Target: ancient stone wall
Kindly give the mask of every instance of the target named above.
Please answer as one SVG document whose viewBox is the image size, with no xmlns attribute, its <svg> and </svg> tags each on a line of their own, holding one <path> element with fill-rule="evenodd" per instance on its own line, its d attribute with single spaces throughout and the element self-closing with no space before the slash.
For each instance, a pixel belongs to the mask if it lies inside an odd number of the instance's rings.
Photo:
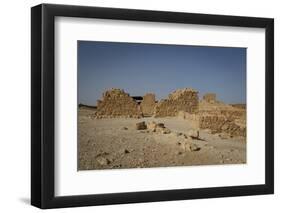
<svg viewBox="0 0 281 213">
<path fill-rule="evenodd" d="M 106 91 L 103 95 L 102 100 L 98 100 L 97 105 L 96 119 L 97 118 L 105 118 L 124 117 L 128 118 L 126 117 L 138 118 L 142 116 L 142 114 L 139 106 L 128 93 L 125 93 L 124 90 L 118 89 L 113 89 Z"/>
<path fill-rule="evenodd" d="M 152 116 L 154 113 L 156 104 L 155 95 L 156 94 L 149 93 L 145 95 L 144 94 L 143 99 L 140 105 L 141 109 L 142 112 L 144 116 Z"/>
<path fill-rule="evenodd" d="M 238 121 L 236 120 L 232 120 L 228 119 L 225 115 L 221 114 L 200 114 L 199 119 L 199 127 L 202 129 L 210 129 L 212 133 L 219 133 L 223 132 L 228 134 L 231 136 L 241 136 L 246 137 L 246 125 L 243 119 Z"/>
<path fill-rule="evenodd" d="M 198 92 L 192 89 L 186 89 L 188 88 L 184 89 L 177 90 L 170 94 L 167 99 L 162 100 L 156 104 L 155 111 L 155 117 L 178 116 L 177 115 L 180 110 L 181 111 L 187 112 L 192 114 L 193 113 L 197 113 L 198 111 L 199 106 L 198 99 Z"/>
<path fill-rule="evenodd" d="M 214 93 L 207 93 L 203 96 L 203 100 L 210 103 L 215 103 L 216 101 L 216 94 Z"/>
</svg>

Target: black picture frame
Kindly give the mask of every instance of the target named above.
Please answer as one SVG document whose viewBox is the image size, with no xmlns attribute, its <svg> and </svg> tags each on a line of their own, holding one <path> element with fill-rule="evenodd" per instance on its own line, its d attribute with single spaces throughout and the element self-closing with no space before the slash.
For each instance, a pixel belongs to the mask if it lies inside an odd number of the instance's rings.
<svg viewBox="0 0 281 213">
<path fill-rule="evenodd" d="M 42 4 L 31 8 L 31 204 L 42 209 L 51 208 L 70 207 L 114 204 L 148 202 L 176 200 L 206 198 L 268 194 L 274 193 L 274 20 L 270 18 L 263 18 L 217 15 L 172 12 L 108 8 L 96 7 L 74 6 L 46 4 Z M 266 35 L 265 62 L 266 108 L 265 129 L 266 133 L 265 138 L 265 184 L 257 185 L 229 186 L 222 187 L 153 191 L 120 193 L 64 196 L 56 197 L 54 194 L 55 185 L 54 154 L 55 113 L 54 56 L 54 21 L 57 16 L 109 19 L 154 22 L 210 25 L 261 28 L 265 29 Z"/>
</svg>

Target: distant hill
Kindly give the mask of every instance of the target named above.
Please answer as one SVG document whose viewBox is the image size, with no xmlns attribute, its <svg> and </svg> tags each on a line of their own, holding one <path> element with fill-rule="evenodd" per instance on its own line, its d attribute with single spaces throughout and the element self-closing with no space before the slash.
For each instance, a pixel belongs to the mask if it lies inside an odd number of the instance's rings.
<svg viewBox="0 0 281 213">
<path fill-rule="evenodd" d="M 82 107 L 86 108 L 97 109 L 97 108 L 98 107 L 89 105 L 81 104 L 80 102 L 79 107 L 80 108 L 84 108 Z"/>
</svg>

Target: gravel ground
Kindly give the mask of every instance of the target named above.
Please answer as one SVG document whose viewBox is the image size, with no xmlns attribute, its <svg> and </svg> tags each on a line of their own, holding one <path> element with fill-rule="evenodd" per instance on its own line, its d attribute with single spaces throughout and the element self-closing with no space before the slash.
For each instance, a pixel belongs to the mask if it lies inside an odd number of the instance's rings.
<svg viewBox="0 0 281 213">
<path fill-rule="evenodd" d="M 168 118 L 146 118 L 136 119 L 130 118 L 94 119 L 90 117 L 94 113 L 94 109 L 89 109 L 79 108 L 78 133 L 79 137 L 78 146 L 78 170 L 108 169 L 123 168 L 137 168 L 160 167 L 182 166 L 201 165 L 234 164 L 239 164 L 246 163 L 246 142 L 245 138 L 231 138 L 223 139 L 218 135 L 213 135 L 204 130 L 199 130 L 199 139 L 187 139 L 183 136 L 188 133 L 191 128 L 187 120 L 174 117 Z M 168 134 L 158 133 L 146 130 L 136 130 L 136 123 L 142 121 L 148 122 L 152 121 L 164 123 L 167 128 L 172 131 Z"/>
</svg>

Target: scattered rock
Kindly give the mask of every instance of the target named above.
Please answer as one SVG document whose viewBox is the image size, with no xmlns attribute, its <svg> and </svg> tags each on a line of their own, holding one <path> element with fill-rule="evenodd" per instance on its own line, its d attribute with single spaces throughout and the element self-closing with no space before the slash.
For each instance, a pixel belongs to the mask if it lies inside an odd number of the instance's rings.
<svg viewBox="0 0 281 213">
<path fill-rule="evenodd" d="M 153 121 L 151 123 L 150 121 L 147 125 L 147 128 L 152 131 L 156 131 L 155 130 L 157 126 L 157 123 Z"/>
<path fill-rule="evenodd" d="M 165 127 L 164 123 L 157 123 L 153 121 L 147 124 L 147 128 L 149 131 L 165 134 L 170 134 L 171 132 L 171 130 Z"/>
<path fill-rule="evenodd" d="M 226 139 L 230 138 L 228 134 L 226 133 L 220 133 L 218 136 L 222 139 Z"/>
<path fill-rule="evenodd" d="M 124 149 L 124 153 L 127 154 L 131 152 L 127 149 Z"/>
<path fill-rule="evenodd" d="M 184 134 L 179 132 L 173 132 L 172 134 L 176 137 L 184 136 Z"/>
<path fill-rule="evenodd" d="M 151 131 L 147 130 L 140 130 L 140 133 L 149 133 Z"/>
<path fill-rule="evenodd" d="M 161 133 L 164 134 L 170 134 L 171 132 L 171 130 L 167 128 L 163 128 L 162 130 L 161 128 Z"/>
<path fill-rule="evenodd" d="M 178 150 L 177 155 L 179 155 L 183 154 L 180 150 L 179 152 Z"/>
<path fill-rule="evenodd" d="M 144 122 L 140 122 L 136 123 L 136 129 L 139 130 L 143 130 L 147 129 L 147 126 L 145 122 L 143 121 Z"/>
<path fill-rule="evenodd" d="M 198 151 L 202 148 L 199 147 L 195 144 L 191 144 L 189 145 L 190 151 L 194 152 L 192 151 Z"/>
<path fill-rule="evenodd" d="M 226 131 L 229 127 L 228 123 L 227 122 L 223 125 L 222 125 L 221 129 L 222 131 Z"/>
<path fill-rule="evenodd" d="M 119 165 L 115 165 L 111 168 L 121 168 L 122 166 L 122 164 L 117 164 Z"/>
<path fill-rule="evenodd" d="M 188 131 L 187 135 L 191 137 L 192 138 L 197 138 L 195 139 L 199 138 L 199 130 L 195 129 L 197 130 L 194 129 L 192 129 Z"/>
<path fill-rule="evenodd" d="M 121 130 L 128 130 L 128 128 L 126 127 L 122 127 Z"/>
<path fill-rule="evenodd" d="M 184 139 L 193 139 L 191 137 L 185 134 L 183 134 Z"/>
<path fill-rule="evenodd" d="M 156 126 L 158 128 L 165 128 L 165 127 L 164 123 L 157 123 Z"/>
<path fill-rule="evenodd" d="M 100 153 L 95 156 L 97 157 L 102 156 L 106 156 L 110 154 L 109 153 L 104 151 L 101 151 Z"/>
<path fill-rule="evenodd" d="M 111 162 L 108 158 L 101 156 L 97 156 L 99 157 L 96 157 L 97 162 L 102 166 L 104 166 L 110 164 Z"/>
</svg>

